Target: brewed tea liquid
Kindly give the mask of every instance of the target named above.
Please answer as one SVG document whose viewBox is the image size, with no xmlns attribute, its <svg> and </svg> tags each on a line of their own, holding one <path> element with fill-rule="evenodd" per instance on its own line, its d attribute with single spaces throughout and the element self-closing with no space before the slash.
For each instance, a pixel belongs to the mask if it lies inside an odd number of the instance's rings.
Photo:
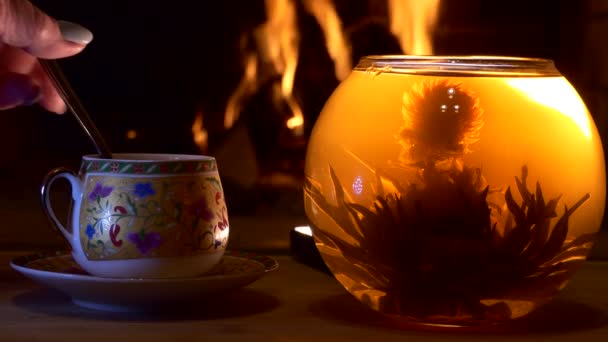
<svg viewBox="0 0 608 342">
<path fill-rule="evenodd" d="M 439 75 L 355 70 L 337 89 L 327 103 L 312 133 L 306 164 L 305 204 L 319 251 L 336 277 L 352 294 L 375 310 L 415 321 L 456 325 L 516 318 L 526 314 L 555 295 L 585 258 L 601 222 L 605 199 L 605 171 L 600 139 L 591 118 L 579 96 L 564 77 L 501 77 L 481 75 Z"/>
</svg>

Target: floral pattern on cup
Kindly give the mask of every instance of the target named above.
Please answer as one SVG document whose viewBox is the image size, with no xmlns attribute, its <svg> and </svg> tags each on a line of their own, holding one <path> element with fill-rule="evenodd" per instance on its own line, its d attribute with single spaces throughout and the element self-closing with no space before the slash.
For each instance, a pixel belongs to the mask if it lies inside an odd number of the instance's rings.
<svg viewBox="0 0 608 342">
<path fill-rule="evenodd" d="M 203 254 L 225 249 L 227 243 L 228 231 L 227 211 L 219 177 L 215 174 L 200 174 L 175 177 L 161 177 L 141 178 L 91 175 L 86 178 L 81 207 L 80 241 L 88 260 L 112 260 L 154 257 L 170 257 Z"/>
</svg>

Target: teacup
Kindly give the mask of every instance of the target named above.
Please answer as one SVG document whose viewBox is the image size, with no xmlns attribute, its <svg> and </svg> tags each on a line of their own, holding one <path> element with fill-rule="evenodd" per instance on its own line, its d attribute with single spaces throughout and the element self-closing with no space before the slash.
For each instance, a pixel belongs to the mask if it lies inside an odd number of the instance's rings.
<svg viewBox="0 0 608 342">
<path fill-rule="evenodd" d="M 217 264 L 223 255 L 228 241 L 229 228 L 226 205 L 215 159 L 208 156 L 161 154 L 113 154 L 113 159 L 104 159 L 93 155 L 83 156 L 79 174 L 65 168 L 54 169 L 46 175 L 41 190 L 43 208 L 52 223 L 70 243 L 74 260 L 86 271 L 99 277 L 132 278 L 162 278 L 191 277 L 203 274 Z M 51 206 L 50 189 L 53 183 L 62 177 L 71 183 L 72 205 L 67 226 L 63 225 L 56 216 Z"/>
</svg>

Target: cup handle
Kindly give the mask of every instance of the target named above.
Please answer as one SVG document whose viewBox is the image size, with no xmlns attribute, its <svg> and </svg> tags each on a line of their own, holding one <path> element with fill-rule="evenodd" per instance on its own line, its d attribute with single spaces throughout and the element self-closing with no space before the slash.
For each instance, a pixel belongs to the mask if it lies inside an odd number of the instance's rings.
<svg viewBox="0 0 608 342">
<path fill-rule="evenodd" d="M 61 167 L 53 170 L 46 174 L 42 183 L 41 190 L 41 201 L 42 207 L 52 226 L 59 230 L 71 246 L 73 233 L 62 224 L 53 211 L 50 200 L 50 192 L 52 184 L 58 179 L 61 178 L 68 180 L 71 186 L 71 193 L 73 201 L 77 201 L 80 195 L 82 186 L 80 181 L 72 170 Z"/>
</svg>

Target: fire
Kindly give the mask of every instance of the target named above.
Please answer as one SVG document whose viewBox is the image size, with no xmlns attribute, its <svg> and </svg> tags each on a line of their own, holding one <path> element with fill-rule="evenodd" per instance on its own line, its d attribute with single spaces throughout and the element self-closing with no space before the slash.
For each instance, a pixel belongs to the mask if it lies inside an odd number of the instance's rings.
<svg viewBox="0 0 608 342">
<path fill-rule="evenodd" d="M 345 37 L 342 27 L 341 21 L 331 0 L 308 0 L 304 2 L 307 11 L 314 16 L 323 32 L 325 39 L 327 49 L 330 56 L 334 63 L 335 73 L 338 80 L 344 80 L 349 74 L 352 68 L 351 53 L 351 48 Z"/>
<path fill-rule="evenodd" d="M 245 70 L 242 78 L 236 89 L 229 98 L 227 103 L 224 118 L 224 128 L 229 129 L 232 127 L 240 115 L 242 103 L 244 99 L 257 90 L 257 76 L 258 72 L 257 67 L 258 59 L 256 53 L 250 52 L 245 59 Z"/>
<path fill-rule="evenodd" d="M 299 36 L 297 28 L 297 14 L 294 0 L 265 0 L 266 13 L 268 20 L 257 29 L 256 36 L 259 50 L 262 61 L 269 63 L 274 67 L 275 71 L 281 75 L 280 95 L 282 99 L 286 101 L 292 112 L 292 117 L 287 121 L 292 123 L 288 127 L 294 132 L 299 132 L 303 126 L 303 116 L 300 106 L 293 96 L 293 88 L 298 61 L 299 53 Z"/>
<path fill-rule="evenodd" d="M 265 0 L 265 8 L 268 20 L 255 29 L 254 34 L 257 52 L 246 52 L 244 75 L 236 89 L 230 97 L 227 104 L 224 117 L 224 128 L 229 129 L 239 117 L 244 100 L 258 90 L 258 79 L 263 78 L 266 70 L 259 65 L 270 65 L 274 72 L 281 76 L 280 87 L 274 91 L 278 92 L 275 98 L 285 102 L 293 115 L 286 121 L 286 125 L 294 135 L 303 135 L 304 116 L 300 105 L 293 95 L 295 76 L 298 64 L 300 38 L 298 33 L 296 4 L 294 0 Z M 335 65 L 335 72 L 337 79 L 342 80 L 350 73 L 352 67 L 351 56 L 351 49 L 344 34 L 341 21 L 331 0 L 306 0 L 304 4 L 307 11 L 314 16 L 323 32 L 329 54 Z"/>
<path fill-rule="evenodd" d="M 291 118 L 287 120 L 286 124 L 289 129 L 297 136 L 301 136 L 303 134 L 304 120 L 303 114 L 301 109 L 297 102 L 292 98 L 286 100 L 289 107 L 293 114 Z"/>
<path fill-rule="evenodd" d="M 203 124 L 203 114 L 200 110 L 196 115 L 191 129 L 194 137 L 194 141 L 199 148 L 202 152 L 206 152 L 208 145 L 208 133 Z"/>
<path fill-rule="evenodd" d="M 390 30 L 399 40 L 403 52 L 412 55 L 433 55 L 432 40 L 432 34 L 435 26 L 438 13 L 439 4 L 439 0 L 388 0 L 390 20 Z"/>
<path fill-rule="evenodd" d="M 244 55 L 244 73 L 236 89 L 229 97 L 224 114 L 224 129 L 230 129 L 238 119 L 245 101 L 259 89 L 259 80 L 268 78 L 270 72 L 280 75 L 280 82 L 275 89 L 275 99 L 286 103 L 291 112 L 291 117 L 286 121 L 286 125 L 296 137 L 303 134 L 304 116 L 300 105 L 293 94 L 295 77 L 298 64 L 300 36 L 297 25 L 297 11 L 296 0 L 264 0 L 267 20 L 255 29 L 252 35 L 255 41 L 255 51 L 248 50 L 248 34 L 242 39 L 241 49 Z M 390 19 L 390 30 L 399 40 L 404 53 L 419 55 L 433 54 L 431 38 L 436 22 L 440 0 L 387 0 Z M 352 68 L 351 46 L 342 27 L 342 23 L 332 0 L 302 0 L 303 8 L 315 18 L 324 35 L 327 51 L 333 61 L 336 78 L 341 81 L 348 76 Z M 198 146 L 207 145 L 207 133 L 202 125 L 202 113 L 198 113 L 192 128 Z"/>
</svg>

